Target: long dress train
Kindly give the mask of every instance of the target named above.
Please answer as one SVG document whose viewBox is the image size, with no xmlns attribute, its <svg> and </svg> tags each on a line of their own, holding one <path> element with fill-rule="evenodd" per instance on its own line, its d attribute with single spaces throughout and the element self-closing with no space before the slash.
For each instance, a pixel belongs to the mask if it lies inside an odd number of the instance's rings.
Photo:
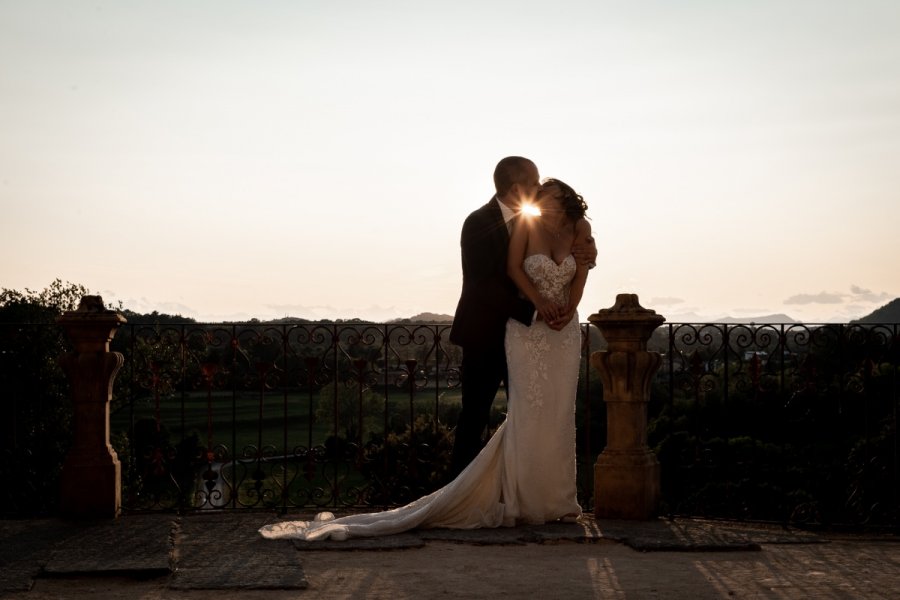
<svg viewBox="0 0 900 600">
<path fill-rule="evenodd" d="M 345 516 L 335 520 L 330 513 L 321 513 L 312 521 L 291 521 L 266 525 L 259 532 L 268 539 L 290 538 L 311 540 L 390 535 L 417 528 L 444 528 L 465 529 L 513 526 L 519 523 L 537 524 L 582 514 L 576 498 L 575 463 L 575 403 L 580 355 L 581 334 L 577 316 L 562 331 L 553 331 L 542 320 L 528 327 L 514 320 L 507 322 L 506 351 L 509 368 L 507 417 L 476 458 L 448 485 L 402 507 L 386 511 Z M 570 282 L 575 272 L 575 259 L 570 255 L 558 265 L 551 257 L 539 254 L 526 257 L 523 268 L 542 295 L 560 303 L 566 302 Z"/>
</svg>

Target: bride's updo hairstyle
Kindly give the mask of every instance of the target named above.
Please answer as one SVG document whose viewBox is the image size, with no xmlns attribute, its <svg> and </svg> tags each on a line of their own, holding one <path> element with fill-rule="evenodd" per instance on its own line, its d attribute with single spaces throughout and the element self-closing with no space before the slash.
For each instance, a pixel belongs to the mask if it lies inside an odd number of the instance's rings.
<svg viewBox="0 0 900 600">
<path fill-rule="evenodd" d="M 542 183 L 543 188 L 555 186 L 563 193 L 560 202 L 568 219 L 574 222 L 586 217 L 586 211 L 588 207 L 582 196 L 576 193 L 572 187 L 560 180 L 549 178 Z"/>
</svg>

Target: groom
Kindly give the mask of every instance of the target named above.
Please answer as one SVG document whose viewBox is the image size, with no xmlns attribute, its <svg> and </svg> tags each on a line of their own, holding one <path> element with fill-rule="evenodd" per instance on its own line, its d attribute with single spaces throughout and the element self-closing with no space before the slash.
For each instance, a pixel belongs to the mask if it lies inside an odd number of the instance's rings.
<svg viewBox="0 0 900 600">
<path fill-rule="evenodd" d="M 463 353 L 461 368 L 462 407 L 455 433 L 450 475 L 456 477 L 481 450 L 483 435 L 489 421 L 490 409 L 501 382 L 507 379 L 507 367 L 504 344 L 506 322 L 510 317 L 530 326 L 536 315 L 534 304 L 519 295 L 517 288 L 507 274 L 507 254 L 510 228 L 522 203 L 533 201 L 540 186 L 538 169 L 532 161 L 522 157 L 513 156 L 502 159 L 493 171 L 496 195 L 486 204 L 469 215 L 462 228 L 461 245 L 463 280 L 462 290 L 450 333 L 450 341 L 462 347 Z"/>
</svg>

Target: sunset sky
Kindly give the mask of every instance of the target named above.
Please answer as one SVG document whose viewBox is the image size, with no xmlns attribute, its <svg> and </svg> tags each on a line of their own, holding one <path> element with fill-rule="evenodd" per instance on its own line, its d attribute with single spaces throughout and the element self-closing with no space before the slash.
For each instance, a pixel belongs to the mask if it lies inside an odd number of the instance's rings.
<svg viewBox="0 0 900 600">
<path fill-rule="evenodd" d="M 460 288 L 459 230 L 466 215 L 492 197 L 492 168 L 505 155 L 533 158 L 543 175 L 564 179 L 586 198 L 600 254 L 580 307 L 582 320 L 627 291 L 671 320 L 781 314 L 810 322 L 859 318 L 900 295 L 900 3 L 895 0 L 591 1 L 163 1 L 0 1 L 0 287 L 42 289 L 56 278 L 80 284 L 133 310 L 178 313 L 203 320 L 283 317 L 392 319 L 426 311 L 453 314 Z"/>
</svg>

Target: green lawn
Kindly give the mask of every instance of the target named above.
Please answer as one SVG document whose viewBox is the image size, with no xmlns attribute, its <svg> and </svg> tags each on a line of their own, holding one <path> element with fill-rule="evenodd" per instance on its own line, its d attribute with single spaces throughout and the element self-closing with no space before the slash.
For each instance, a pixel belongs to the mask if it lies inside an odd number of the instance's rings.
<svg viewBox="0 0 900 600">
<path fill-rule="evenodd" d="M 273 446 L 280 455 L 286 447 L 288 453 L 297 446 L 322 445 L 335 431 L 330 400 L 326 417 L 318 418 L 316 413 L 323 403 L 317 394 L 311 399 L 308 393 L 268 393 L 260 399 L 259 394 L 222 392 L 211 393 L 192 392 L 159 400 L 159 422 L 169 432 L 171 444 L 196 432 L 202 446 L 224 445 L 230 449 L 236 449 L 239 457 L 248 446 Z M 387 394 L 387 416 L 383 395 L 367 408 L 363 418 L 363 442 L 373 434 L 381 435 L 385 428 L 385 417 L 391 429 L 403 428 L 410 420 L 410 401 L 408 392 L 392 390 Z M 129 433 L 132 421 L 137 422 L 143 419 L 155 421 L 156 407 L 152 398 L 144 398 L 119 408 L 111 417 L 112 433 Z M 433 389 L 417 393 L 413 401 L 413 415 L 433 415 L 435 411 L 435 397 Z M 348 427 L 359 421 L 358 405 L 341 407 L 338 419 L 338 434 L 346 437 Z M 438 404 L 442 417 L 460 404 L 460 390 L 445 390 Z M 505 410 L 505 401 L 500 397 L 495 406 L 500 410 Z"/>
</svg>

